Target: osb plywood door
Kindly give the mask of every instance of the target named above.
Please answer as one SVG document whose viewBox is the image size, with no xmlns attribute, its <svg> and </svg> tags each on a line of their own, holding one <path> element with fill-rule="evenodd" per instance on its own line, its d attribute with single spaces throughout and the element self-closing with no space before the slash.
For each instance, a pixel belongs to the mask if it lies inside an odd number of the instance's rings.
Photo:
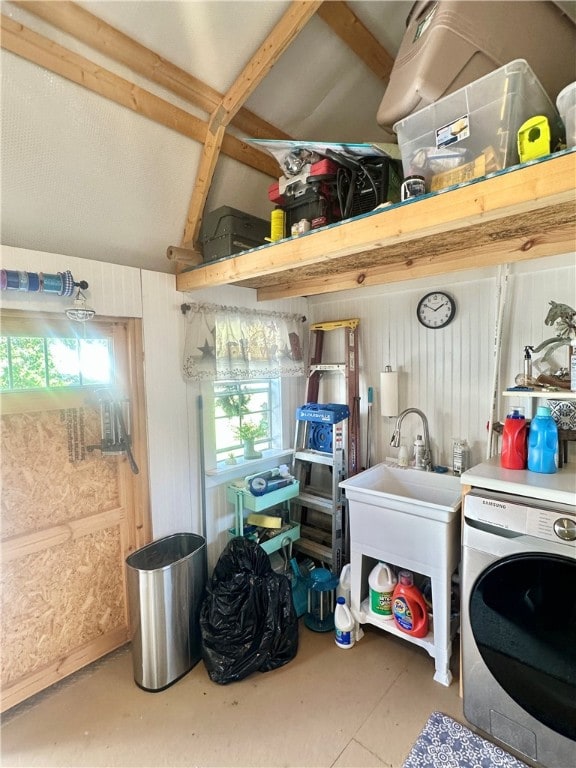
<svg viewBox="0 0 576 768">
<path fill-rule="evenodd" d="M 131 320 L 119 322 L 98 321 L 96 335 L 109 337 L 114 365 L 110 391 L 87 386 L 3 393 L 0 397 L 1 415 L 1 443 L 0 468 L 2 483 L 1 514 L 2 557 L 1 576 L 1 675 L 2 712 L 128 641 L 129 636 L 125 570 L 125 556 L 150 540 L 143 408 L 139 322 Z M 130 400 L 132 450 L 139 472 L 134 475 L 126 455 L 106 455 L 93 446 L 101 446 L 100 399 L 105 392 L 119 390 Z M 13 313 L 2 313 L 2 337 L 11 331 L 33 335 L 44 319 Z M 66 335 L 67 328 L 49 320 L 53 332 Z"/>
</svg>

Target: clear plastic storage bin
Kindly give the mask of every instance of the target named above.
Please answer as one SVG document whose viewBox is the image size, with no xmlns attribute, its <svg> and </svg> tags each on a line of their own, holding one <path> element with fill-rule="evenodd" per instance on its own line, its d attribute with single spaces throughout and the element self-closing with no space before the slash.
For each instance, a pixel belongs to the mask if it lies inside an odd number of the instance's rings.
<svg viewBox="0 0 576 768">
<path fill-rule="evenodd" d="M 564 88 L 559 94 L 557 98 L 556 103 L 561 118 L 564 124 L 566 133 L 566 146 L 569 148 L 576 146 L 576 81 Z"/>
<path fill-rule="evenodd" d="M 425 177 L 427 191 L 433 191 L 476 178 L 518 163 L 517 131 L 528 118 L 541 115 L 549 119 L 553 149 L 562 134 L 562 128 L 558 112 L 526 61 L 517 59 L 417 112 L 395 123 L 405 176 L 417 174 Z"/>
</svg>

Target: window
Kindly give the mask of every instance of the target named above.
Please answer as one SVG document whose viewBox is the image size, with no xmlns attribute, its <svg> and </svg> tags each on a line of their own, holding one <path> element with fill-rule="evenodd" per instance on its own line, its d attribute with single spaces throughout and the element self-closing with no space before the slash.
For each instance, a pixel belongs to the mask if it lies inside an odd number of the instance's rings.
<svg viewBox="0 0 576 768">
<path fill-rule="evenodd" d="M 0 340 L 0 392 L 11 392 L 63 387 L 94 386 L 107 386 L 111 380 L 109 339 L 50 338 L 35 336 L 11 336 L 1 335 Z"/>
<path fill-rule="evenodd" d="M 33 410 L 45 410 L 83 407 L 97 389 L 123 386 L 117 365 L 125 370 L 126 363 L 120 353 L 125 347 L 125 330 L 121 324 L 92 321 L 89 326 L 49 314 L 2 309 L 0 313 L 0 391 L 3 413 L 23 413 Z"/>
<path fill-rule="evenodd" d="M 216 458 L 217 462 L 232 462 L 245 456 L 246 441 L 251 441 L 255 459 L 257 453 L 280 444 L 280 422 L 279 381 L 275 379 L 252 379 L 247 381 L 222 381 L 214 382 L 214 411 Z"/>
</svg>

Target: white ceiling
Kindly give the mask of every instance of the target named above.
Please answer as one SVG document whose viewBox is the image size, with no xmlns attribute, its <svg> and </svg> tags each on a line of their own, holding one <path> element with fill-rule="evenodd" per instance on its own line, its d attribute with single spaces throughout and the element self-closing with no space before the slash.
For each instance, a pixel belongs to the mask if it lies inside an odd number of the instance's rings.
<svg viewBox="0 0 576 768">
<path fill-rule="evenodd" d="M 180 245 L 201 151 L 198 143 L 3 49 L 0 54 L 2 119 L 1 218 L 2 244 L 168 272 L 175 269 L 165 256 L 168 245 Z M 295 138 L 305 140 L 350 142 L 391 140 L 375 120 L 386 85 L 358 59 L 319 17 L 314 16 L 247 102 L 246 107 Z M 249 2 L 241 0 L 99 1 L 79 5 L 224 94 L 291 4 L 280 0 Z M 205 210 L 227 204 L 266 219 L 272 207 L 266 194 L 271 178 L 222 155 L 219 161 Z M 195 107 L 8 1 L 0 3 L 3 14 L 205 121 L 207 115 Z M 398 51 L 412 0 L 377 0 L 347 3 L 357 16 L 393 57 Z"/>
<path fill-rule="evenodd" d="M 201 149 L 198 143 L 2 49 L 2 244 L 169 272 L 174 266 L 166 259 L 166 248 L 181 242 Z M 383 83 L 341 42 L 323 21 L 314 17 L 245 105 L 295 138 L 331 141 L 385 141 L 388 137 L 376 122 L 376 112 L 384 91 Z M 86 2 L 79 5 L 224 94 L 289 6 L 289 2 L 183 1 L 171 2 Z M 225 204 L 267 218 L 272 207 L 266 194 L 271 178 L 225 157 L 220 157 L 206 210 Z M 1 2 L 2 13 L 204 120 L 207 114 L 9 2 Z M 396 54 L 411 1 L 403 2 L 351 2 L 352 9 L 392 55 Z"/>
</svg>

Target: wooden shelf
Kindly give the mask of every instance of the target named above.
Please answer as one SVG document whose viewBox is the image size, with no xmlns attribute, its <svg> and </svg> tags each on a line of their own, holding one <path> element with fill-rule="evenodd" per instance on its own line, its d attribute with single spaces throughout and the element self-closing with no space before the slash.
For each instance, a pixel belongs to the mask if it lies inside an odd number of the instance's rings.
<svg viewBox="0 0 576 768">
<path fill-rule="evenodd" d="M 375 211 L 295 238 L 268 245 L 214 262 L 194 267 L 176 276 L 176 290 L 185 291 L 231 284 L 257 289 L 258 300 L 313 295 L 405 280 L 571 252 L 575 246 L 576 198 L 576 151 L 571 149 L 531 163 L 507 169 L 490 177 Z"/>
</svg>

